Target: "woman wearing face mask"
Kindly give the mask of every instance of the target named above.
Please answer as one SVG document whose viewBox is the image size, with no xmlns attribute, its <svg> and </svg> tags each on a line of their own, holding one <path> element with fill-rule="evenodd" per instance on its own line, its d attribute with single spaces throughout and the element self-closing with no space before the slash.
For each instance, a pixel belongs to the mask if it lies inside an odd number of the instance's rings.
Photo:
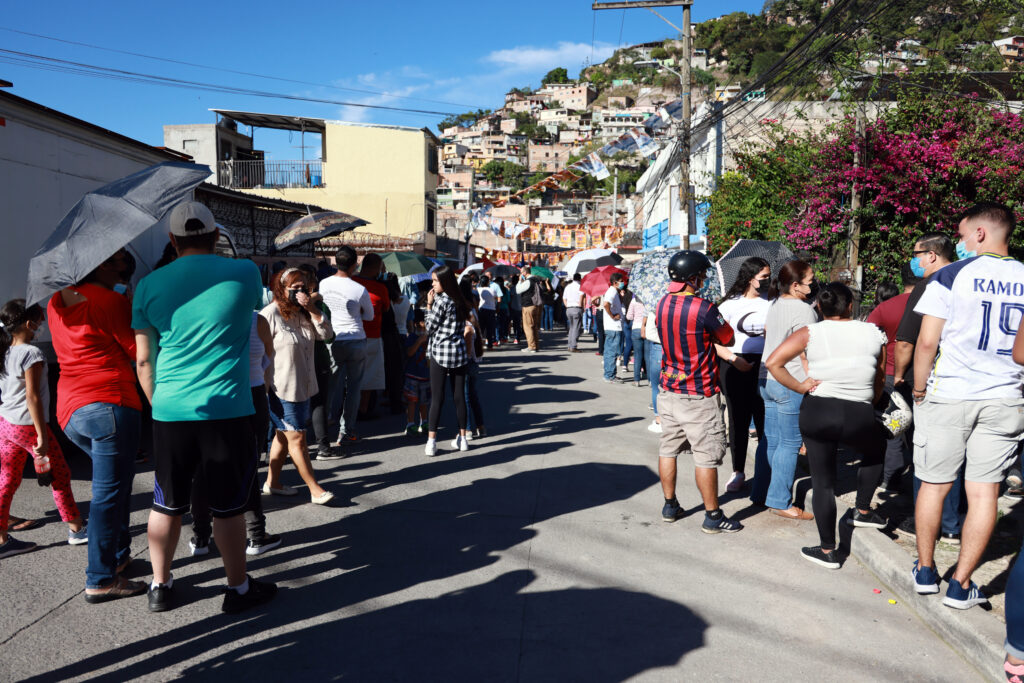
<svg viewBox="0 0 1024 683">
<path fill-rule="evenodd" d="M 716 345 L 716 351 L 719 357 L 720 381 L 728 409 L 733 473 L 726 487 L 726 491 L 740 491 L 745 483 L 745 469 L 750 423 L 753 419 L 758 438 L 758 446 L 755 458 L 755 481 L 763 485 L 751 494 L 753 498 L 764 500 L 768 481 L 766 456 L 767 448 L 764 431 L 765 406 L 759 392 L 758 382 L 764 341 L 764 330 L 770 302 L 761 296 L 769 287 L 771 272 L 768 262 L 753 256 L 742 263 L 735 282 L 719 304 L 719 311 L 736 332 L 733 345 L 727 347 Z"/>
<path fill-rule="evenodd" d="M 128 581 L 120 576 L 131 560 L 129 524 L 129 506 L 140 439 L 140 419 L 142 407 L 133 364 L 137 355 L 129 300 L 115 291 L 117 285 L 126 283 L 131 276 L 131 262 L 125 250 L 120 250 L 95 269 L 79 283 L 53 294 L 47 307 L 54 349 L 60 365 L 60 375 L 57 386 L 57 419 L 67 437 L 86 453 L 92 461 L 92 495 L 89 512 L 88 552 L 85 599 L 91 603 L 145 593 L 146 583 Z"/>
<path fill-rule="evenodd" d="M 334 495 L 318 485 L 310 460 L 304 432 L 311 416 L 310 400 L 318 391 L 315 367 L 315 342 L 330 339 L 333 335 L 329 321 L 310 295 L 310 283 L 306 274 L 295 268 L 287 268 L 272 279 L 274 301 L 259 313 L 269 322 L 274 345 L 273 363 L 268 369 L 269 403 L 272 423 L 277 431 L 270 447 L 268 477 L 263 489 L 265 494 L 296 495 L 297 490 L 281 485 L 280 477 L 286 456 L 290 454 L 302 479 L 308 486 L 312 503 L 322 505 L 330 502 Z"/>
<path fill-rule="evenodd" d="M 753 502 L 767 505 L 774 513 L 787 519 L 810 520 L 814 516 L 793 504 L 792 492 L 798 453 L 802 440 L 799 425 L 799 415 L 803 394 L 791 390 L 768 375 L 767 366 L 761 364 L 759 384 L 765 407 L 765 437 L 767 441 L 767 463 L 770 467 L 770 481 L 764 501 L 756 497 L 764 488 L 760 468 L 756 472 L 752 496 Z M 766 358 L 795 331 L 818 321 L 809 303 L 813 289 L 814 273 L 810 265 L 804 261 L 794 260 L 782 265 L 778 275 L 778 287 L 780 295 L 770 306 L 765 321 L 765 339 L 762 355 Z M 798 382 L 802 382 L 808 377 L 801 357 L 795 357 L 785 367 Z"/>
</svg>

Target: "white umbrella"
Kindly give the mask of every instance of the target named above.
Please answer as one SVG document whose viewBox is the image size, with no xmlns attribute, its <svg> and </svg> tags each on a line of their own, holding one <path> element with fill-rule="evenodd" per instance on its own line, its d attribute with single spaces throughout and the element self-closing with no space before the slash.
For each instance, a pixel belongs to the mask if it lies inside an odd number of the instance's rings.
<svg viewBox="0 0 1024 683">
<path fill-rule="evenodd" d="M 622 257 L 609 249 L 595 248 L 586 250 L 580 252 L 567 261 L 561 269 L 566 272 L 568 278 L 570 278 L 577 272 L 584 273 L 604 265 L 617 265 L 622 262 Z"/>
</svg>

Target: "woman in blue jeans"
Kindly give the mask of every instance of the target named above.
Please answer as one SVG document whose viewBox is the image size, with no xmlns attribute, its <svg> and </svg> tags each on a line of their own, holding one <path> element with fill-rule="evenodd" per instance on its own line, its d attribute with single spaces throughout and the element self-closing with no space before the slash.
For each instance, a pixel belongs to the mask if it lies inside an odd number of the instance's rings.
<svg viewBox="0 0 1024 683">
<path fill-rule="evenodd" d="M 758 500 L 755 496 L 764 489 L 763 469 L 756 463 L 752 499 L 756 503 L 763 503 L 779 516 L 791 519 L 810 520 L 814 516 L 793 504 L 792 491 L 798 454 L 802 441 L 799 425 L 800 407 L 804 396 L 787 388 L 768 375 L 766 366 L 761 365 L 759 386 L 765 407 L 764 429 L 767 442 L 767 461 L 771 471 L 765 500 Z M 765 340 L 763 356 L 765 359 L 796 330 L 817 322 L 817 315 L 807 302 L 811 294 L 814 274 L 810 264 L 794 259 L 780 268 L 777 281 L 779 297 L 770 306 L 765 323 Z M 798 357 L 786 364 L 786 369 L 801 383 L 807 377 L 802 358 Z"/>
<path fill-rule="evenodd" d="M 648 430 L 657 433 L 661 433 L 662 429 L 658 412 L 657 401 L 660 389 L 660 380 L 663 350 L 657 330 L 653 313 L 645 313 L 639 325 L 641 333 L 645 355 L 644 359 L 651 389 L 651 406 L 655 416 L 654 421 L 648 426 Z"/>
</svg>

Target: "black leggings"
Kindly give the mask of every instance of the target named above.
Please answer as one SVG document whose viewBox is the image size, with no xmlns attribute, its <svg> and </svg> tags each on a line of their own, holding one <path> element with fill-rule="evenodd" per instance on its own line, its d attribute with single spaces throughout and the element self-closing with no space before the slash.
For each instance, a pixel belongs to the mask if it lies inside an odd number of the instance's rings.
<svg viewBox="0 0 1024 683">
<path fill-rule="evenodd" d="M 836 502 L 834 490 L 837 476 L 837 451 L 840 444 L 860 454 L 856 502 L 857 509 L 870 509 L 874 491 L 880 481 L 884 460 L 887 432 L 875 418 L 874 408 L 871 404 L 834 398 L 818 397 L 809 392 L 804 397 L 800 408 L 799 425 L 806 447 L 813 487 L 813 508 L 822 548 L 833 550 L 836 546 Z"/>
<path fill-rule="evenodd" d="M 467 410 L 465 396 L 466 365 L 456 368 L 445 368 L 431 358 L 429 362 L 430 376 L 431 398 L 428 430 L 432 433 L 436 433 L 447 390 L 445 379 L 450 378 L 453 390 L 457 419 L 460 430 L 465 430 L 467 422 Z"/>
<path fill-rule="evenodd" d="M 724 394 L 729 415 L 730 446 L 732 453 L 732 466 L 734 472 L 743 472 L 745 467 L 749 434 L 748 430 L 752 417 L 759 440 L 765 439 L 764 430 L 765 406 L 759 390 L 758 380 L 761 357 L 755 354 L 737 354 L 752 364 L 752 369 L 747 372 L 741 372 L 731 364 L 720 359 L 719 362 L 721 386 Z"/>
</svg>

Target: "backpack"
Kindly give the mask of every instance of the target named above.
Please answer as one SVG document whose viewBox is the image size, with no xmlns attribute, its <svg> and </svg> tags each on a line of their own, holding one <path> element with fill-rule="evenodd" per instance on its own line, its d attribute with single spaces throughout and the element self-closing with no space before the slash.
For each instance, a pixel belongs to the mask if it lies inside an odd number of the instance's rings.
<svg viewBox="0 0 1024 683">
<path fill-rule="evenodd" d="M 544 292 L 542 287 L 540 281 L 532 277 L 530 279 L 530 289 L 526 291 L 523 295 L 531 306 L 541 306 L 545 304 Z"/>
</svg>

